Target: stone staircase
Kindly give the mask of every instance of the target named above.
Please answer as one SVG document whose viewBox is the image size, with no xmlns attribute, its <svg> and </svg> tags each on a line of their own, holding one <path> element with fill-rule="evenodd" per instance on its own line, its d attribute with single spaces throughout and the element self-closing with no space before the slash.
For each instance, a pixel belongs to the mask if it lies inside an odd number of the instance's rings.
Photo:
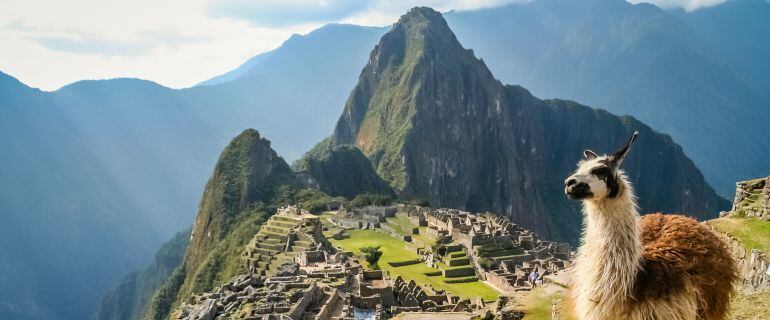
<svg viewBox="0 0 770 320">
<path fill-rule="evenodd" d="M 294 258 L 302 252 L 313 249 L 317 243 L 314 238 L 306 233 L 312 232 L 313 224 L 308 225 L 307 221 L 303 217 L 278 214 L 273 216 L 262 225 L 259 231 L 250 241 L 241 255 L 242 260 L 247 271 L 251 273 L 263 276 L 269 276 L 275 273 L 280 266 L 286 263 L 295 262 Z"/>
</svg>

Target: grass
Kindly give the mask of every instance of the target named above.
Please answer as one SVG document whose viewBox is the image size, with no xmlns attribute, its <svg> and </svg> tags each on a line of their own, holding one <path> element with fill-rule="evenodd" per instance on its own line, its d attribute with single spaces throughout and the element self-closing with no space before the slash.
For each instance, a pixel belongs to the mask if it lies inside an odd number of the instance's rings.
<svg viewBox="0 0 770 320">
<path fill-rule="evenodd" d="M 523 320 L 550 320 L 552 312 L 552 302 L 555 300 L 561 299 L 561 301 L 558 305 L 559 311 L 559 319 L 566 320 L 575 320 L 568 303 L 564 298 L 565 290 L 552 290 L 542 286 L 536 288 L 528 294 L 524 296 L 520 302 L 522 308 L 526 314 Z"/>
<path fill-rule="evenodd" d="M 750 295 L 738 294 L 733 298 L 731 307 L 731 319 L 738 320 L 754 320 L 767 319 L 770 312 L 770 292 L 765 292 L 763 293 Z"/>
<path fill-rule="evenodd" d="M 720 218 L 706 222 L 710 225 L 722 232 L 732 235 L 737 239 L 748 249 L 757 249 L 770 254 L 770 222 L 752 218 Z"/>
<path fill-rule="evenodd" d="M 392 267 L 387 262 L 391 262 L 408 260 L 420 258 L 417 254 L 406 248 L 404 242 L 380 232 L 372 230 L 348 230 L 346 239 L 341 240 L 329 239 L 332 243 L 346 251 L 350 251 L 360 255 L 360 248 L 370 246 L 380 246 L 383 253 L 378 264 L 394 278 L 399 275 L 406 280 L 413 280 L 420 285 L 430 284 L 434 289 L 443 289 L 455 295 L 468 298 L 480 297 L 485 301 L 495 301 L 500 293 L 482 282 L 477 282 L 450 284 L 444 283 L 444 276 L 428 276 L 424 274 L 440 270 L 431 268 L 422 263 L 400 267 Z"/>
</svg>

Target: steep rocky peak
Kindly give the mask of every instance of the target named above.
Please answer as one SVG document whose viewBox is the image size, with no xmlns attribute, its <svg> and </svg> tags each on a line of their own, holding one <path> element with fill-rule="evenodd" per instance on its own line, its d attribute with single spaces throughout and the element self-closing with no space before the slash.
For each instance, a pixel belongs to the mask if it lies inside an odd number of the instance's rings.
<svg viewBox="0 0 770 320">
<path fill-rule="evenodd" d="M 414 7 L 408 12 L 400 17 L 399 21 L 395 24 L 395 28 L 403 28 L 406 32 L 407 37 L 410 39 L 422 39 L 427 37 L 431 37 L 435 40 L 448 35 L 452 33 L 443 17 L 439 12 L 427 7 Z"/>
<path fill-rule="evenodd" d="M 401 17 L 397 23 L 393 25 L 390 31 L 384 35 L 372 54 L 370 65 L 379 70 L 389 67 L 403 67 L 414 66 L 426 59 L 435 59 L 443 57 L 451 57 L 459 54 L 472 57 L 472 51 L 464 49 L 455 36 L 440 13 L 428 7 L 415 7 Z"/>
<path fill-rule="evenodd" d="M 206 186 L 193 229 L 189 249 L 185 260 L 187 271 L 192 274 L 217 242 L 227 235 L 241 216 L 249 210 L 269 202 L 279 187 L 285 185 L 297 185 L 293 173 L 288 165 L 270 146 L 270 141 L 264 138 L 255 129 L 247 129 L 232 140 L 222 153 Z"/>
</svg>

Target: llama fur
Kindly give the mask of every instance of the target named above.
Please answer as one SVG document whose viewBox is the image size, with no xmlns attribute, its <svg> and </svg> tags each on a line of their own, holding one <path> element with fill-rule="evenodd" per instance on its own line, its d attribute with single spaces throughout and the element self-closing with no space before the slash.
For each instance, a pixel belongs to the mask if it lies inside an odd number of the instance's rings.
<svg viewBox="0 0 770 320">
<path fill-rule="evenodd" d="M 583 201 L 584 229 L 572 272 L 571 294 L 577 318 L 588 320 L 613 319 L 651 320 L 698 319 L 722 319 L 726 316 L 733 285 L 737 278 L 735 265 L 725 244 L 707 228 L 693 219 L 678 215 L 651 214 L 640 217 L 632 186 L 619 166 L 635 138 L 635 133 L 625 147 L 612 156 L 599 156 L 587 150 L 585 159 L 579 163 L 577 171 L 566 182 L 566 193 Z"/>
</svg>

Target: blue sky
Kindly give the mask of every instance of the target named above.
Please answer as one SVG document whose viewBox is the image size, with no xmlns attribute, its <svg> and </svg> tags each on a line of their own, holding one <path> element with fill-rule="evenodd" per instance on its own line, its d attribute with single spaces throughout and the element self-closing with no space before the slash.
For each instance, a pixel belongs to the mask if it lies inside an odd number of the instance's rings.
<svg viewBox="0 0 770 320">
<path fill-rule="evenodd" d="M 273 49 L 294 33 L 304 34 L 326 23 L 337 22 L 371 25 L 389 25 L 410 8 L 417 5 L 429 6 L 441 11 L 486 8 L 528 0 L 430 0 L 426 1 L 392 0 L 136 0 L 129 1 L 99 0 L 0 0 L 0 71 L 13 75 L 28 85 L 46 90 L 54 90 L 77 80 L 134 77 L 152 80 L 170 87 L 187 87 L 234 68 L 252 56 Z M 663 7 L 681 7 L 691 10 L 720 3 L 726 0 L 648 0 Z"/>
</svg>

